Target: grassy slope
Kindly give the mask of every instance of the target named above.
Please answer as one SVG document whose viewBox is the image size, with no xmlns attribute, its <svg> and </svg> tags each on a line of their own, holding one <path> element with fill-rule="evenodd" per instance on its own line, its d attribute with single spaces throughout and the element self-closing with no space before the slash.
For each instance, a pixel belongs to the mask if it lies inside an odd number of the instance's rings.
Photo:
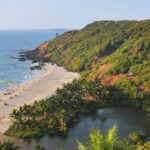
<svg viewBox="0 0 150 150">
<path fill-rule="evenodd" d="M 86 27 L 81 30 L 77 31 L 71 31 L 64 34 L 48 42 L 48 44 L 43 48 L 37 48 L 40 56 L 43 56 L 60 65 L 66 66 L 69 70 L 81 72 L 85 76 L 91 79 L 97 78 L 100 74 L 98 70 L 101 65 L 107 64 L 111 64 L 111 68 L 110 66 L 109 69 L 103 71 L 104 74 L 111 74 L 115 75 L 122 74 L 132 74 L 133 78 L 132 79 L 135 85 L 141 89 L 147 91 L 145 92 L 150 92 L 150 80 L 149 82 L 150 76 L 150 20 L 143 21 L 120 21 L 116 22 L 112 21 L 103 21 L 95 22 L 86 26 Z"/>
</svg>

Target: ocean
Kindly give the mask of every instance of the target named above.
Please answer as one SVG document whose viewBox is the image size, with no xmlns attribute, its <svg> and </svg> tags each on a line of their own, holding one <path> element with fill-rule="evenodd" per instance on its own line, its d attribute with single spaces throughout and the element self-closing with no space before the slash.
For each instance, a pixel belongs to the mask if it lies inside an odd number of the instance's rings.
<svg viewBox="0 0 150 150">
<path fill-rule="evenodd" d="M 32 62 L 30 61 L 20 61 L 16 59 L 12 58 L 17 56 L 18 52 L 20 52 L 23 50 L 32 50 L 36 48 L 37 46 L 45 41 L 49 40 L 55 37 L 58 32 L 59 35 L 66 31 L 65 29 L 53 29 L 55 30 L 49 29 L 51 30 L 0 30 L 0 81 L 4 80 L 7 80 L 12 82 L 15 84 L 21 83 L 31 79 L 38 75 L 42 73 L 42 70 L 31 70 L 30 68 L 32 64 Z M 0 82 L 0 90 L 4 89 L 9 87 L 11 85 L 8 83 L 2 83 Z"/>
</svg>

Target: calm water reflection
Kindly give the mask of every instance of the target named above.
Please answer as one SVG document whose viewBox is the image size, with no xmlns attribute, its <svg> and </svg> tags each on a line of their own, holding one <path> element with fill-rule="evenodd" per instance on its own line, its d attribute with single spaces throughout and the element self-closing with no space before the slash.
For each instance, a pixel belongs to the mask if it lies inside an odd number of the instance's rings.
<svg viewBox="0 0 150 150">
<path fill-rule="evenodd" d="M 23 150 L 33 150 L 36 144 L 40 144 L 46 148 L 46 150 L 54 150 L 58 148 L 73 150 L 75 149 L 76 145 L 76 141 L 80 140 L 81 141 L 83 142 L 87 140 L 90 129 L 93 127 L 100 129 L 103 134 L 105 134 L 109 128 L 113 126 L 114 124 L 118 126 L 118 133 L 120 137 L 122 137 L 127 136 L 130 132 L 135 131 L 142 131 L 150 135 L 150 117 L 145 116 L 147 114 L 142 111 L 134 109 L 124 108 L 104 108 L 97 111 L 97 114 L 89 116 L 82 116 L 79 121 L 69 132 L 66 136 L 62 136 L 58 135 L 53 137 L 45 136 L 42 138 L 38 140 L 28 140 L 24 146 Z"/>
</svg>

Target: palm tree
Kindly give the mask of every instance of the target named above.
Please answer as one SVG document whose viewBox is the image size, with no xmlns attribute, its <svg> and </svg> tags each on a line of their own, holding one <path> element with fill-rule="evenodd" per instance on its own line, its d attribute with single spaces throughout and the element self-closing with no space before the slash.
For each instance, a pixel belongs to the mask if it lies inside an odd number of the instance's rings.
<svg viewBox="0 0 150 150">
<path fill-rule="evenodd" d="M 103 136 L 99 130 L 97 129 L 91 129 L 90 136 L 90 140 L 87 145 L 83 145 L 83 144 L 79 142 L 78 145 L 78 150 L 115 150 L 115 148 L 117 141 L 117 130 L 116 126 L 113 126 L 108 132 L 106 136 Z"/>
<path fill-rule="evenodd" d="M 66 115 L 64 110 L 61 110 L 59 113 L 58 119 L 59 121 L 59 131 L 66 132 L 68 130 L 67 126 L 67 122 L 66 124 L 67 120 L 66 116 L 67 114 Z"/>
<path fill-rule="evenodd" d="M 15 109 L 14 109 L 12 113 L 11 112 L 10 117 L 14 120 L 14 124 L 13 124 L 16 128 L 19 127 L 23 127 L 24 123 L 22 113 L 23 112 L 19 110 L 19 111 Z M 24 110 L 22 108 L 21 106 L 21 110 Z"/>
</svg>

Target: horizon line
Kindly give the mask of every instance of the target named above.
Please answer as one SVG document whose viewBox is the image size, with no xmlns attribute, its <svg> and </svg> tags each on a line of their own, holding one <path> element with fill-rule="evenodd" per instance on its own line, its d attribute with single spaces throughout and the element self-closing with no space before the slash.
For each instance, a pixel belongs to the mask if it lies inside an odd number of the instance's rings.
<svg viewBox="0 0 150 150">
<path fill-rule="evenodd" d="M 0 28 L 0 30 L 72 30 L 74 29 L 64 28 Z"/>
<path fill-rule="evenodd" d="M 69 28 L 65 27 L 58 27 L 54 28 L 56 27 L 52 28 L 0 28 L 0 30 L 79 30 L 85 27 L 86 25 L 91 24 L 95 22 L 104 21 L 117 21 L 115 22 L 120 21 L 138 21 L 136 22 L 142 21 L 146 21 L 150 20 L 150 18 L 144 18 L 142 19 L 108 19 L 96 20 L 88 23 L 81 27 L 76 28 L 72 28 L 68 27 Z"/>
</svg>

